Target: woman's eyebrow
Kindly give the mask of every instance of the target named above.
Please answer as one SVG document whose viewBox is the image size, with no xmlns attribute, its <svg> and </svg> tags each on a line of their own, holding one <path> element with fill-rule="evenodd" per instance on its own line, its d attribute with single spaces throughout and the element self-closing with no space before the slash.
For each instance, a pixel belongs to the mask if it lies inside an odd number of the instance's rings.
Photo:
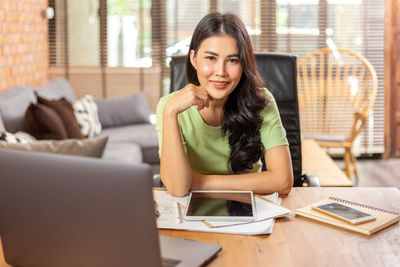
<svg viewBox="0 0 400 267">
<path fill-rule="evenodd" d="M 203 52 L 209 54 L 216 56 L 219 56 L 219 54 L 208 50 Z"/>
<path fill-rule="evenodd" d="M 219 54 L 212 51 L 206 50 L 208 51 L 204 51 L 204 53 L 210 54 L 215 56 L 219 56 Z M 239 54 L 237 53 L 233 54 L 231 54 L 226 57 L 239 57 Z"/>
</svg>

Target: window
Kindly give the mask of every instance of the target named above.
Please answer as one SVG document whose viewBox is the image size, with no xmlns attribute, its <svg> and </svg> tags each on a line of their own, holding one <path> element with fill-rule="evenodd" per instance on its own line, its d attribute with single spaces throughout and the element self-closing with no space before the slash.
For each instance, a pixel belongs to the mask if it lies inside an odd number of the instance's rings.
<svg viewBox="0 0 400 267">
<path fill-rule="evenodd" d="M 166 0 L 166 46 L 167 44 L 166 53 L 166 64 L 168 67 L 171 56 L 178 55 L 183 55 L 188 53 L 188 51 L 192 33 L 196 25 L 201 19 L 204 16 L 209 12 L 209 2 L 202 0 L 193 0 L 189 1 L 181 0 Z"/>
<path fill-rule="evenodd" d="M 128 67 L 152 67 L 151 50 L 151 18 L 150 14 L 151 4 L 151 0 L 107 0 L 107 60 L 108 66 L 113 67 L 119 66 Z"/>
<path fill-rule="evenodd" d="M 168 65 L 171 56 L 187 54 L 191 36 L 195 26 L 203 16 L 211 11 L 232 12 L 240 16 L 248 29 L 255 51 L 288 52 L 302 57 L 325 46 L 345 48 L 357 51 L 368 58 L 378 74 L 379 86 L 375 105 L 366 128 L 362 134 L 355 152 L 364 153 L 384 153 L 384 98 L 383 91 L 384 37 L 384 0 L 252 0 L 246 1 L 232 0 L 115 0 L 49 0 L 49 5 L 56 9 L 56 18 L 49 21 L 50 67 L 64 66 L 66 75 L 73 73 L 74 67 L 83 66 L 101 67 L 100 75 L 92 78 L 94 84 L 101 79 L 102 96 L 127 93 L 131 90 L 149 90 L 153 97 L 153 111 L 161 93 L 169 87 L 168 81 L 169 73 Z M 95 85 L 85 80 L 86 86 L 80 91 L 85 92 Z M 82 85 L 76 81 L 76 86 Z"/>
</svg>

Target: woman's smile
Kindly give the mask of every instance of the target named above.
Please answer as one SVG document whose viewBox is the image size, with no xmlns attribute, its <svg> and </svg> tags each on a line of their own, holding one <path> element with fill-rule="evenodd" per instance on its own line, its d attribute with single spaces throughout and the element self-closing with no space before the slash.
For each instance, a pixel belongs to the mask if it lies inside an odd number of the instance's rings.
<svg viewBox="0 0 400 267">
<path fill-rule="evenodd" d="M 228 81 L 216 81 L 212 80 L 210 81 L 213 86 L 218 89 L 225 89 L 229 83 Z"/>
</svg>

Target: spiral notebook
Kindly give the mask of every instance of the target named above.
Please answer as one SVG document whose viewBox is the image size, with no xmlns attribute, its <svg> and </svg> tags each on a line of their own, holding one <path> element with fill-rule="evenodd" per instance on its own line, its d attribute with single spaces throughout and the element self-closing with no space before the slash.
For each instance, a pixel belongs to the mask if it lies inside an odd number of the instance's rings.
<svg viewBox="0 0 400 267">
<path fill-rule="evenodd" d="M 329 197 L 320 201 L 307 206 L 296 210 L 296 215 L 298 215 L 312 219 L 329 224 L 348 229 L 354 231 L 369 235 L 373 234 L 399 221 L 400 214 L 395 212 L 390 211 L 374 207 L 333 197 Z M 326 214 L 322 213 L 311 208 L 311 206 L 316 204 L 321 205 L 330 202 L 335 202 L 340 203 L 359 210 L 363 212 L 371 214 L 376 216 L 376 220 L 359 224 L 352 224 L 341 220 Z"/>
</svg>

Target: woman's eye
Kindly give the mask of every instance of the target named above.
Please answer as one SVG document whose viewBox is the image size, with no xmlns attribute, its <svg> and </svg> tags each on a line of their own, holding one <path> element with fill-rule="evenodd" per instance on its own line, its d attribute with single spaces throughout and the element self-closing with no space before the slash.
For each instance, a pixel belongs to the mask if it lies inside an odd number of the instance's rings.
<svg viewBox="0 0 400 267">
<path fill-rule="evenodd" d="M 235 58 L 231 58 L 227 61 L 230 63 L 235 64 L 239 63 L 239 60 Z"/>
<path fill-rule="evenodd" d="M 213 56 L 208 56 L 205 58 L 211 61 L 214 61 L 216 58 Z"/>
</svg>

